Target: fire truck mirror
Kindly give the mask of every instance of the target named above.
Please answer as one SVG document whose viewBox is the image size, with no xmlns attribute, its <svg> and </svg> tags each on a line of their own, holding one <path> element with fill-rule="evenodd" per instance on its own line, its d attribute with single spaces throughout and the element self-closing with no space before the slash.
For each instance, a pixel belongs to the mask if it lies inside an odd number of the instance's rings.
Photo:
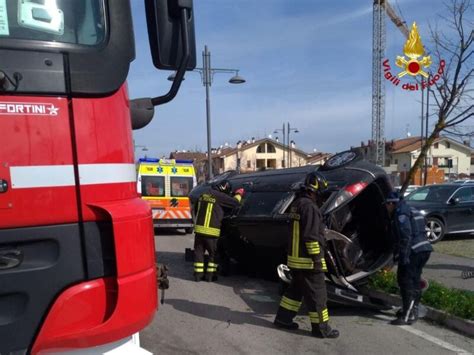
<svg viewBox="0 0 474 355">
<path fill-rule="evenodd" d="M 147 23 L 151 52 L 154 65 L 159 69 L 172 70 L 178 70 L 183 63 L 186 65 L 186 70 L 193 70 L 196 66 L 196 53 L 193 4 L 193 0 L 145 0 Z M 185 58 L 189 55 L 189 59 Z M 187 63 L 183 62 L 187 59 Z"/>
<path fill-rule="evenodd" d="M 8 182 L 6 180 L 0 179 L 0 193 L 3 193 L 7 191 L 8 189 Z"/>
<path fill-rule="evenodd" d="M 144 127 L 150 123 L 154 115 L 154 107 L 150 98 L 141 98 L 137 99 L 130 100 L 130 110 L 132 126 L 133 131 Z"/>
</svg>

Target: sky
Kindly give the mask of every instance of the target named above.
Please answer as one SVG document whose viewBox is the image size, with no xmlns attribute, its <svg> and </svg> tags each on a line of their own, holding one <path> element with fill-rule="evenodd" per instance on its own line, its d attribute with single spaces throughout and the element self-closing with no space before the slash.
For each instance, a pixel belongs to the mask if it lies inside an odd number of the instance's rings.
<svg viewBox="0 0 474 355">
<path fill-rule="evenodd" d="M 278 136 L 282 142 L 281 133 L 274 134 L 275 129 L 280 129 L 287 123 L 299 133 L 291 132 L 290 139 L 295 141 L 297 147 L 309 153 L 316 151 L 335 153 L 357 146 L 371 138 L 372 102 L 372 0 L 194 0 L 197 66 L 202 68 L 202 52 L 206 44 L 211 52 L 211 65 L 215 68 L 240 69 L 239 74 L 246 79 L 246 83 L 238 85 L 227 83 L 232 74 L 216 73 L 210 90 L 212 147 L 228 144 L 235 147 L 236 141 Z M 169 157 L 170 152 L 180 150 L 207 151 L 205 90 L 198 72 L 187 72 L 177 97 L 169 103 L 156 107 L 153 121 L 143 129 L 134 131 L 137 156 Z M 132 62 L 128 81 L 131 98 L 159 96 L 167 92 L 172 82 L 166 80 L 172 72 L 159 70 L 153 66 L 150 53 L 143 1 L 131 0 L 136 44 L 136 59 Z M 420 134 L 421 93 L 406 91 L 385 81 L 386 92 L 385 136 L 387 140 Z M 430 50 L 429 24 L 434 25 L 439 19 L 437 15 L 446 10 L 442 0 L 390 0 L 392 6 L 400 13 L 409 27 L 416 21 L 425 49 Z M 401 71 L 393 65 L 397 55 L 402 55 L 405 38 L 387 18 L 386 56 L 392 63 L 392 72 Z M 149 151 L 143 152 L 144 145 Z"/>
</svg>

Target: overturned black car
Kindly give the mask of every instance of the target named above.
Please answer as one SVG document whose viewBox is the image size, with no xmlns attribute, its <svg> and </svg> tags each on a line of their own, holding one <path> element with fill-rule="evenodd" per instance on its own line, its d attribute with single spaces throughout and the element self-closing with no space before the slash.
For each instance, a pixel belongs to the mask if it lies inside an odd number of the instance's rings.
<svg viewBox="0 0 474 355">
<path fill-rule="evenodd" d="M 213 181 L 197 186 L 191 193 L 190 198 L 192 203 L 214 183 L 222 179 L 228 179 L 232 184 L 233 189 L 243 187 L 246 192 L 240 208 L 224 220 L 219 241 L 220 266 L 225 270 L 230 261 L 235 261 L 255 275 L 276 275 L 277 265 L 286 263 L 287 239 L 290 233 L 289 207 L 295 197 L 295 193 L 309 172 L 317 170 L 326 178 L 330 188 L 324 197 L 325 201 L 321 208 L 328 229 L 326 235 L 328 248 L 326 258 L 328 269 L 327 276 L 329 296 L 333 301 L 372 303 L 361 291 L 369 276 L 384 267 L 392 265 L 394 242 L 388 232 L 389 222 L 387 212 L 383 204 L 388 193 L 392 187 L 383 169 L 363 160 L 357 152 L 347 151 L 334 156 L 321 167 L 309 166 L 244 174 L 228 172 L 216 177 Z"/>
</svg>

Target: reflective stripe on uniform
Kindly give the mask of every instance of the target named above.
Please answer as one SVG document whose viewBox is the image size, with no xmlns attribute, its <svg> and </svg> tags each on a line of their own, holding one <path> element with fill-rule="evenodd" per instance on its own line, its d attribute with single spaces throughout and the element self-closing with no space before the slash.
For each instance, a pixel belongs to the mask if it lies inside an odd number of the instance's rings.
<svg viewBox="0 0 474 355">
<path fill-rule="evenodd" d="M 314 242 L 307 242 L 305 243 L 308 253 L 308 254 L 312 255 L 321 253 L 320 252 L 320 247 L 318 242 L 316 241 Z"/>
<path fill-rule="evenodd" d="M 299 221 L 294 221 L 293 224 L 292 252 L 292 256 L 294 257 L 298 257 L 299 251 Z"/>
<path fill-rule="evenodd" d="M 205 272 L 204 271 L 204 263 L 200 262 L 195 262 L 194 265 L 194 272 L 201 273 Z"/>
<path fill-rule="evenodd" d="M 239 202 L 241 202 L 242 198 L 243 197 L 239 194 L 238 194 L 233 197 Z"/>
<path fill-rule="evenodd" d="M 317 323 L 315 324 L 327 322 L 329 321 L 329 317 L 328 310 L 327 308 L 321 312 L 321 316 L 318 312 L 309 312 L 310 322 L 313 323 Z"/>
<path fill-rule="evenodd" d="M 219 237 L 220 235 L 220 229 L 216 228 L 208 227 L 197 225 L 195 225 L 194 228 L 195 232 L 199 234 L 207 235 L 208 236 Z"/>
<path fill-rule="evenodd" d="M 206 211 L 204 226 L 205 227 L 209 227 L 212 214 L 213 206 L 213 204 L 212 203 L 208 203 Z"/>
<path fill-rule="evenodd" d="M 314 267 L 314 263 L 312 259 L 308 258 L 303 258 L 291 256 L 289 254 L 288 259 L 288 267 L 296 269 L 313 269 Z"/>
<path fill-rule="evenodd" d="M 213 262 L 208 262 L 207 268 L 207 272 L 216 272 L 217 270 L 218 264 L 212 263 Z"/>
<path fill-rule="evenodd" d="M 322 269 L 323 271 L 327 271 L 327 267 L 326 262 L 324 258 L 321 258 L 321 263 Z"/>
<path fill-rule="evenodd" d="M 309 316 L 310 320 L 311 323 L 315 323 L 318 324 L 319 322 L 319 314 L 316 312 L 309 312 Z"/>
<path fill-rule="evenodd" d="M 426 244 L 430 244 L 430 242 L 428 241 L 424 241 L 420 242 L 416 244 L 411 247 L 413 250 L 421 246 Z"/>
<path fill-rule="evenodd" d="M 293 300 L 285 296 L 283 296 L 281 300 L 280 305 L 281 307 L 291 311 L 298 312 L 302 302 L 300 301 Z"/>
<path fill-rule="evenodd" d="M 328 322 L 329 320 L 328 310 L 327 308 L 323 310 L 322 313 L 322 322 Z"/>
</svg>

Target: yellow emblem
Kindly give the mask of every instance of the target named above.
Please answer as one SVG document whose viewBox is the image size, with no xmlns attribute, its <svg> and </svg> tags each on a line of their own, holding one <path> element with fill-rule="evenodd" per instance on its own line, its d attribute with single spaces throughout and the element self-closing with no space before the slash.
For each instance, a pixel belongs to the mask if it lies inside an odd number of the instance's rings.
<svg viewBox="0 0 474 355">
<path fill-rule="evenodd" d="M 414 22 L 411 29 L 409 37 L 406 42 L 404 46 L 404 52 L 405 56 L 397 56 L 396 61 L 396 65 L 401 68 L 404 68 L 404 70 L 398 74 L 398 77 L 402 77 L 407 74 L 414 76 L 419 74 L 427 78 L 428 74 L 422 70 L 423 67 L 427 68 L 431 65 L 432 61 L 430 56 L 424 56 L 420 62 L 417 58 L 424 54 L 424 48 L 415 22 Z M 404 57 L 407 56 L 408 60 Z"/>
</svg>

